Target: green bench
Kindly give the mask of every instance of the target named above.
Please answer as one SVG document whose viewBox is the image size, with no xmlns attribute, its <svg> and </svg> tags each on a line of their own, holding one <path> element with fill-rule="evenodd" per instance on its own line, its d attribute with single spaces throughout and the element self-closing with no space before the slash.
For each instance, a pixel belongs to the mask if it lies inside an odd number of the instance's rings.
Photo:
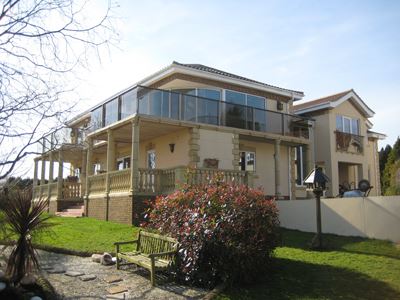
<svg viewBox="0 0 400 300">
<path fill-rule="evenodd" d="M 150 271 L 151 280 L 151 284 L 155 286 L 155 273 L 156 271 L 168 269 L 173 263 L 177 252 L 178 244 L 177 240 L 173 238 L 152 233 L 146 231 L 140 230 L 138 236 L 137 240 L 122 242 L 118 242 L 114 243 L 117 257 L 116 262 L 117 269 L 119 269 L 121 265 L 120 261 L 123 260 L 127 261 L 128 263 L 132 263 L 147 269 Z M 128 252 L 121 251 L 121 245 L 136 244 L 136 250 Z"/>
</svg>

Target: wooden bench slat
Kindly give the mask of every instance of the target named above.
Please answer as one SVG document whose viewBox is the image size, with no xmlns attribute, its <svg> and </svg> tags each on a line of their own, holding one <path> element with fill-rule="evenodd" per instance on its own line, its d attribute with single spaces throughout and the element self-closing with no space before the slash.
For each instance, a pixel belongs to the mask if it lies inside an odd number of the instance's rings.
<svg viewBox="0 0 400 300">
<path fill-rule="evenodd" d="M 174 261 L 178 246 L 177 240 L 169 237 L 141 230 L 139 232 L 136 251 L 123 252 L 119 251 L 123 243 L 117 246 L 117 269 L 119 269 L 120 264 L 119 260 L 122 259 L 140 266 L 149 270 L 151 275 L 151 282 L 153 286 L 155 283 L 154 276 L 155 270 L 163 270 L 169 268 Z M 161 255 L 155 255 L 159 253 Z"/>
</svg>

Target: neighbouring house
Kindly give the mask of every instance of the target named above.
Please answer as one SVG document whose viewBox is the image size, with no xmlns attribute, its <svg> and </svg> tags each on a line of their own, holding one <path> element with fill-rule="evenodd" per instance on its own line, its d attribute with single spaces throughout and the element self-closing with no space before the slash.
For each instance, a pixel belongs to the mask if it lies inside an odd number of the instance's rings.
<svg viewBox="0 0 400 300">
<path fill-rule="evenodd" d="M 303 98 L 303 93 L 270 85 L 202 65 L 173 63 L 167 67 L 109 98 L 69 121 L 67 125 L 70 133 L 67 137 L 54 133 L 43 141 L 42 154 L 35 158 L 34 183 L 35 196 L 49 199 L 49 211 L 54 213 L 74 205 L 83 205 L 86 216 L 107 220 L 137 224 L 148 200 L 156 196 L 173 192 L 182 182 L 195 183 L 207 182 L 216 172 L 221 172 L 227 181 L 263 188 L 266 196 L 282 199 L 294 199 L 305 196 L 301 174 L 306 174 L 314 164 L 313 141 L 313 120 L 307 116 L 294 115 L 292 103 Z M 53 173 L 57 169 L 57 180 Z M 41 173 L 38 177 L 39 162 Z M 68 167 L 68 175 L 63 171 Z M 298 153 L 301 148 L 301 160 Z"/>
<path fill-rule="evenodd" d="M 368 179 L 373 187 L 369 195 L 381 195 L 379 171 L 378 140 L 387 137 L 383 134 L 371 130 L 373 125 L 369 119 L 373 117 L 374 113 L 359 96 L 354 90 L 349 90 L 334 95 L 303 103 L 294 106 L 294 112 L 298 115 L 314 119 L 315 120 L 314 135 L 313 140 L 315 155 L 315 163 L 323 168 L 328 177 L 331 179 L 327 193 L 328 198 L 339 194 L 339 185 L 352 188 L 357 188 L 357 184 L 362 179 Z M 299 146 L 297 152 L 300 156 L 302 146 Z"/>
</svg>

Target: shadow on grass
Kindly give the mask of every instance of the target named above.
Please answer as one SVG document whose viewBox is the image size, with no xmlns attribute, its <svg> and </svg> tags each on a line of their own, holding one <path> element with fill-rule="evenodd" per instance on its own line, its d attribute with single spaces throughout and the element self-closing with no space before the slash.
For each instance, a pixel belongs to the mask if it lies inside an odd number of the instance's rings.
<svg viewBox="0 0 400 300">
<path fill-rule="evenodd" d="M 243 287 L 239 289 L 233 288 L 226 291 L 225 295 L 231 299 L 400 299 L 400 293 L 389 286 L 388 284 L 374 280 L 367 276 L 350 270 L 328 266 L 312 264 L 288 259 L 282 259 L 276 258 L 274 261 L 274 267 L 271 273 L 271 277 L 264 279 L 259 284 Z"/>
<path fill-rule="evenodd" d="M 371 239 L 360 237 L 348 237 L 331 234 L 323 234 L 323 242 L 325 249 L 324 251 L 336 251 L 359 254 L 384 256 L 389 258 L 400 259 L 400 249 L 396 248 L 392 242 L 383 240 Z M 315 234 L 314 233 L 304 232 L 282 228 L 281 230 L 282 238 L 282 246 L 293 248 L 298 248 L 306 250 L 310 250 L 310 243 Z"/>
</svg>

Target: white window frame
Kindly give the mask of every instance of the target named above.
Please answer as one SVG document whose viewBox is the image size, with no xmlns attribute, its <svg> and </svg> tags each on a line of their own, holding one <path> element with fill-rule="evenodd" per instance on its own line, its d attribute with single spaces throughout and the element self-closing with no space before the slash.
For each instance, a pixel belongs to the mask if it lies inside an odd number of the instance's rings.
<svg viewBox="0 0 400 300">
<path fill-rule="evenodd" d="M 122 162 L 122 164 L 123 168 L 121 170 L 127 169 L 128 168 L 124 168 L 124 160 L 128 158 L 130 159 L 130 156 L 123 156 L 125 157 L 121 157 L 117 158 L 116 163 L 117 161 L 117 167 L 119 163 Z"/>
<path fill-rule="evenodd" d="M 148 149 L 146 156 L 146 167 L 149 169 L 156 169 L 156 151 L 153 149 L 149 150 Z M 149 158 L 149 154 L 154 154 L 154 168 L 151 168 L 149 164 L 150 163 Z"/>
<path fill-rule="evenodd" d="M 254 165 L 253 169 L 255 170 L 251 171 L 248 172 L 252 172 L 256 173 L 256 152 L 254 151 L 247 151 L 243 150 L 238 152 L 240 152 L 240 156 L 244 151 L 245 155 L 245 170 L 243 171 L 247 171 L 249 170 L 246 170 L 246 168 L 248 161 L 247 155 L 251 153 L 254 155 L 254 162 L 253 167 Z M 241 168 L 241 163 L 240 166 Z"/>
<path fill-rule="evenodd" d="M 295 147 L 295 173 L 297 178 L 298 171 L 298 167 L 297 162 L 299 158 L 300 160 L 300 179 L 301 185 L 297 184 L 297 180 L 295 180 L 296 187 L 304 187 L 304 179 L 305 177 L 304 172 L 304 168 L 303 151 L 302 146 L 297 146 L 301 148 L 299 152 L 300 154 L 300 158 L 297 157 L 297 147 Z"/>
<path fill-rule="evenodd" d="M 343 133 L 348 133 L 354 135 L 360 135 L 360 119 L 354 118 L 353 118 L 346 116 L 338 114 L 337 116 L 341 117 L 342 123 L 342 127 Z M 346 132 L 345 130 L 345 126 L 344 125 L 345 119 L 350 121 L 350 132 Z M 353 120 L 357 121 L 358 127 L 358 132 L 355 133 L 353 132 L 352 123 Z M 337 131 L 337 128 L 336 129 Z"/>
</svg>

